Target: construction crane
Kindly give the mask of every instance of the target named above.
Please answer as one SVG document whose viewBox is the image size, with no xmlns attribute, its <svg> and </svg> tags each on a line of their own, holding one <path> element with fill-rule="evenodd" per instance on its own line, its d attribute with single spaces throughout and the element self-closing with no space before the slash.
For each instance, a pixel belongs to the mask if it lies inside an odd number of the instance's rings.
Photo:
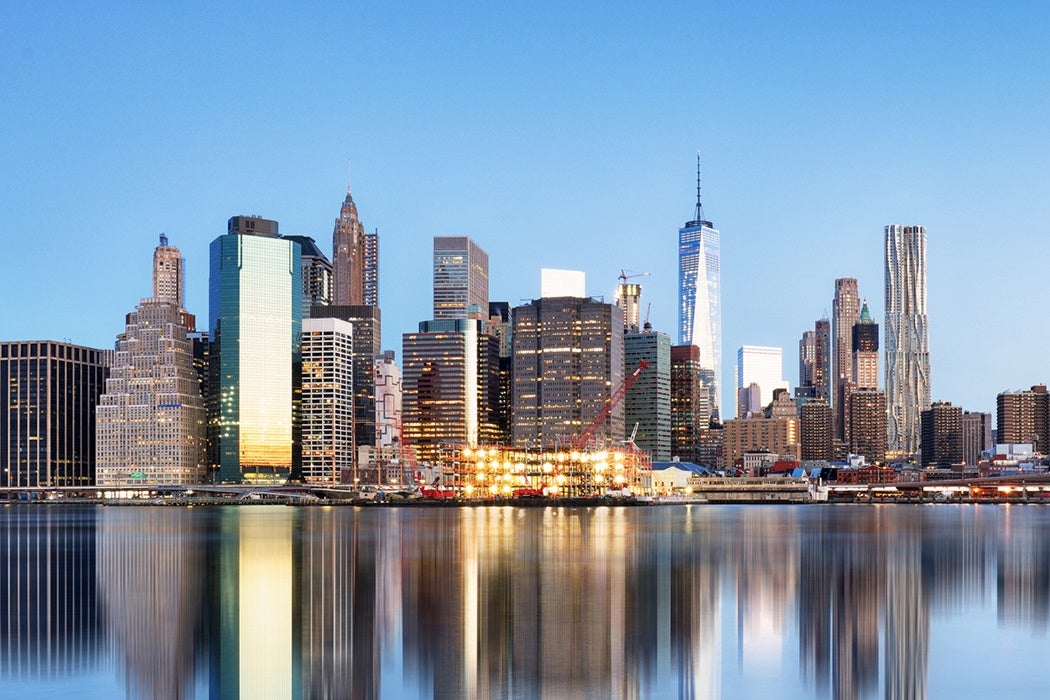
<svg viewBox="0 0 1050 700">
<path fill-rule="evenodd" d="M 650 365 L 647 361 L 641 360 L 635 368 L 614 390 L 602 408 L 587 427 L 570 442 L 572 450 L 578 450 L 582 448 L 594 437 L 598 430 L 609 417 L 613 409 L 620 403 L 636 381 L 644 369 Z"/>
<path fill-rule="evenodd" d="M 636 273 L 632 271 L 621 269 L 620 274 L 617 278 L 620 280 L 620 284 L 626 284 L 628 279 L 632 279 L 638 277 L 646 277 L 651 276 L 649 272 Z"/>
</svg>

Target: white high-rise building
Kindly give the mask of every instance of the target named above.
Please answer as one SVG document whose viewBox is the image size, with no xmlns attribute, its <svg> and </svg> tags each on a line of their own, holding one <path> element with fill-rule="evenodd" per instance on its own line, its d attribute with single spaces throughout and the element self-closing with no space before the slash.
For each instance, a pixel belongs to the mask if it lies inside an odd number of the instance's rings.
<svg viewBox="0 0 1050 700">
<path fill-rule="evenodd" d="M 339 483 L 353 466 L 354 442 L 353 410 L 354 406 L 353 383 L 353 326 L 349 322 L 335 318 L 309 318 L 302 321 L 302 401 L 301 405 L 302 477 L 307 482 Z"/>
<path fill-rule="evenodd" d="M 885 226 L 885 306 L 884 345 L 886 398 L 888 418 L 887 431 L 887 456 L 898 457 L 917 454 L 920 446 L 921 411 L 930 407 L 931 393 L 926 287 L 926 235 L 924 226 Z"/>
<path fill-rule="evenodd" d="M 124 334 L 119 336 L 105 392 L 101 397 L 96 414 L 96 480 L 99 485 L 160 484 L 199 484 L 205 477 L 205 427 L 206 413 L 194 364 L 192 344 L 186 334 L 194 329 L 193 317 L 181 307 L 183 263 L 179 250 L 168 245 L 167 237 L 162 235 L 154 256 L 153 297 L 141 300 L 135 311 L 128 315 Z"/>
<path fill-rule="evenodd" d="M 388 351 L 375 359 L 374 368 L 376 407 L 376 446 L 382 450 L 389 450 L 400 444 L 402 413 L 402 372 L 395 362 L 394 351 Z"/>
<path fill-rule="evenodd" d="M 697 200 L 693 219 L 679 229 L 678 257 L 679 261 L 679 345 L 696 345 L 700 352 L 700 366 L 710 372 L 703 375 L 710 378 L 708 389 L 713 399 L 713 417 L 717 420 L 721 413 L 721 314 L 720 291 L 720 233 L 704 218 L 700 194 L 700 156 L 698 152 L 697 157 Z"/>
<path fill-rule="evenodd" d="M 760 392 L 760 406 L 764 407 L 773 401 L 775 389 L 789 389 L 789 383 L 783 379 L 782 349 L 778 347 L 743 346 L 738 349 L 737 358 L 737 390 L 749 388 L 753 384 L 758 385 Z M 744 412 L 738 405 L 737 414 L 740 418 Z"/>
</svg>

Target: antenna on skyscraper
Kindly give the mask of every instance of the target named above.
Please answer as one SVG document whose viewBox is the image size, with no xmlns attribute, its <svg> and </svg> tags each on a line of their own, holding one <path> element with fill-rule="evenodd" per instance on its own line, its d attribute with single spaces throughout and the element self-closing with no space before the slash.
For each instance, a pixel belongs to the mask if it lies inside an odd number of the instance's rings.
<svg viewBox="0 0 1050 700">
<path fill-rule="evenodd" d="M 697 200 L 694 220 L 699 221 L 704 221 L 701 199 L 701 152 L 698 148 L 697 153 Z"/>
<path fill-rule="evenodd" d="M 350 176 L 351 174 L 350 170 L 351 162 L 349 158 L 347 160 L 347 188 L 348 194 L 351 190 L 351 180 Z"/>
</svg>

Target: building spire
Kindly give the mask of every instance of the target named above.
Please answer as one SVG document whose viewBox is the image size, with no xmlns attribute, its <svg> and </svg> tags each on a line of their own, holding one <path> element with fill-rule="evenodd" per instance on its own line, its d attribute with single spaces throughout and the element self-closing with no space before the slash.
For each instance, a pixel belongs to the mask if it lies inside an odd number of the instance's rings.
<svg viewBox="0 0 1050 700">
<path fill-rule="evenodd" d="M 872 323 L 868 307 L 866 300 L 864 300 L 862 305 L 862 309 L 860 315 L 860 323 L 864 324 L 868 324 Z"/>
<path fill-rule="evenodd" d="M 349 195 L 351 192 L 351 162 L 349 158 L 347 160 L 347 194 Z"/>
<path fill-rule="evenodd" d="M 704 227 L 713 228 L 712 224 L 704 218 L 701 195 L 701 153 L 699 149 L 697 152 L 697 196 L 693 220 L 686 223 L 686 227 Z"/>
<path fill-rule="evenodd" d="M 703 221 L 703 214 L 701 198 L 701 152 L 698 148 L 697 153 L 697 199 L 695 211 L 694 220 L 699 221 Z"/>
</svg>

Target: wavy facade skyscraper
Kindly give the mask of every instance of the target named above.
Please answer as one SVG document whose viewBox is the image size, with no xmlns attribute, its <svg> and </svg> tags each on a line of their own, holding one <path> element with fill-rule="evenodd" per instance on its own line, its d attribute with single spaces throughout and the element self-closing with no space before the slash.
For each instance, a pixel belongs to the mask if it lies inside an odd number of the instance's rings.
<svg viewBox="0 0 1050 700">
<path fill-rule="evenodd" d="M 926 287 L 926 235 L 924 226 L 889 225 L 885 227 L 885 375 L 887 414 L 887 456 L 897 457 L 917 454 L 919 450 L 921 411 L 930 407 L 931 394 Z"/>
<path fill-rule="evenodd" d="M 700 174 L 700 156 L 698 152 L 697 159 L 697 200 L 693 219 L 679 229 L 679 345 L 696 345 L 699 349 L 703 380 L 712 398 L 714 420 L 721 416 L 721 315 L 720 292 L 720 235 L 711 222 L 704 218 L 701 201 Z"/>
</svg>

